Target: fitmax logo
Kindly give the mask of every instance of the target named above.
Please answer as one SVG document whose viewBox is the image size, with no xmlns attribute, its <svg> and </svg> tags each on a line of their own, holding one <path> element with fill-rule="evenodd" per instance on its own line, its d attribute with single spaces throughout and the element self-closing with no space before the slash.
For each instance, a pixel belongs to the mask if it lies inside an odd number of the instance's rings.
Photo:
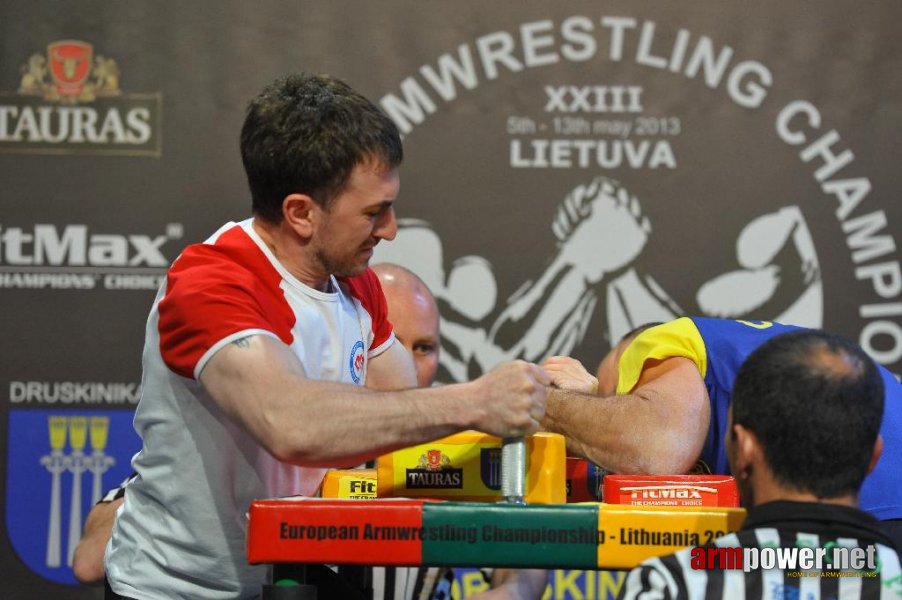
<svg viewBox="0 0 902 600">
<path fill-rule="evenodd" d="M 0 266 L 64 266 L 68 267 L 83 266 L 108 267 L 168 267 L 170 262 L 163 254 L 161 248 L 167 241 L 182 238 L 183 228 L 179 222 L 167 225 L 165 234 L 157 236 L 142 235 L 100 234 L 89 233 L 87 225 L 77 224 L 65 225 L 60 228 L 51 224 L 36 224 L 31 231 L 17 227 L 0 227 Z"/>
<path fill-rule="evenodd" d="M 350 483 L 350 492 L 353 494 L 357 494 L 376 495 L 376 486 L 374 481 L 352 480 Z"/>
<path fill-rule="evenodd" d="M 716 493 L 718 490 L 709 487 L 687 486 L 649 486 L 647 487 L 624 487 L 622 491 L 629 491 L 632 499 L 702 499 L 701 492 L 712 493 Z"/>
</svg>

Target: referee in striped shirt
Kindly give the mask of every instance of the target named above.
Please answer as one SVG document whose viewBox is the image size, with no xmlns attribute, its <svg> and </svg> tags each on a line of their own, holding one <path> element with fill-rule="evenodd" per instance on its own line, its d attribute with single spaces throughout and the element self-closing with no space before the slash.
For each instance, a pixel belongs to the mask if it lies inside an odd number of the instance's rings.
<svg viewBox="0 0 902 600">
<path fill-rule="evenodd" d="M 717 553 L 688 548 L 669 556 L 647 560 L 628 574 L 620 591 L 620 599 L 747 599 L 812 600 L 872 598 L 902 600 L 902 578 L 899 557 L 892 541 L 881 532 L 879 522 L 856 507 L 861 482 L 878 461 L 882 445 L 879 432 L 883 409 L 883 383 L 872 361 L 858 346 L 838 336 L 817 330 L 803 330 L 774 337 L 751 354 L 737 374 L 725 439 L 728 457 L 748 516 L 741 530 L 716 540 L 706 548 L 829 548 L 836 546 L 876 550 L 876 568 L 863 571 L 837 570 L 828 565 L 822 570 L 767 568 L 718 564 Z"/>
</svg>

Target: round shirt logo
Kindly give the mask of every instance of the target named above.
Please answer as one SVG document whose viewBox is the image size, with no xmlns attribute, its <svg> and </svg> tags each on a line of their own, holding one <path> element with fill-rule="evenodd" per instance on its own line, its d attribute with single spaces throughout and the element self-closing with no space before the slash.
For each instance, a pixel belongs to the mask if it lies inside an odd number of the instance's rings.
<svg viewBox="0 0 902 600">
<path fill-rule="evenodd" d="M 350 353 L 349 362 L 349 370 L 351 377 L 355 384 L 361 384 L 361 381 L 365 362 L 364 353 L 364 346 L 363 342 L 358 340 L 354 345 Z"/>
</svg>

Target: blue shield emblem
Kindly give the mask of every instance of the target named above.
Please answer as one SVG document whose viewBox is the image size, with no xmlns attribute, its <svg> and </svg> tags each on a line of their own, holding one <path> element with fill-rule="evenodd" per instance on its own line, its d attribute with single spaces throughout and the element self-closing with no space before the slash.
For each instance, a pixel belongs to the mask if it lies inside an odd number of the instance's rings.
<svg viewBox="0 0 902 600">
<path fill-rule="evenodd" d="M 483 484 L 490 489 L 497 491 L 501 489 L 501 447 L 497 448 L 484 448 L 480 449 L 480 473 Z"/>
<path fill-rule="evenodd" d="M 80 539 L 83 522 L 91 508 L 107 490 L 117 486 L 132 472 L 129 460 L 141 447 L 140 439 L 132 426 L 134 411 L 50 410 L 15 410 L 9 412 L 8 431 L 6 498 L 6 526 L 10 542 L 20 559 L 33 571 L 45 579 L 64 584 L 77 584 L 71 569 L 73 552 Z"/>
<path fill-rule="evenodd" d="M 599 501 L 602 501 L 603 493 L 603 483 L 606 472 L 602 467 L 590 462 L 588 465 L 587 484 L 589 495 Z"/>
</svg>

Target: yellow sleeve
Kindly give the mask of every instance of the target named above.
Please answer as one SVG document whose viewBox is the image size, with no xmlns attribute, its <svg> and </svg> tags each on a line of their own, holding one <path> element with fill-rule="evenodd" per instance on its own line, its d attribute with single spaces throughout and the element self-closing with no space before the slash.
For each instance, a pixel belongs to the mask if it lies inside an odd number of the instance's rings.
<svg viewBox="0 0 902 600">
<path fill-rule="evenodd" d="M 690 318 L 684 317 L 648 329 L 640 333 L 625 349 L 618 364 L 618 380 L 616 394 L 626 394 L 633 390 L 640 379 L 646 360 L 661 360 L 673 357 L 683 357 L 693 361 L 697 366 L 702 377 L 705 377 L 707 366 L 706 349 L 700 333 Z"/>
</svg>

